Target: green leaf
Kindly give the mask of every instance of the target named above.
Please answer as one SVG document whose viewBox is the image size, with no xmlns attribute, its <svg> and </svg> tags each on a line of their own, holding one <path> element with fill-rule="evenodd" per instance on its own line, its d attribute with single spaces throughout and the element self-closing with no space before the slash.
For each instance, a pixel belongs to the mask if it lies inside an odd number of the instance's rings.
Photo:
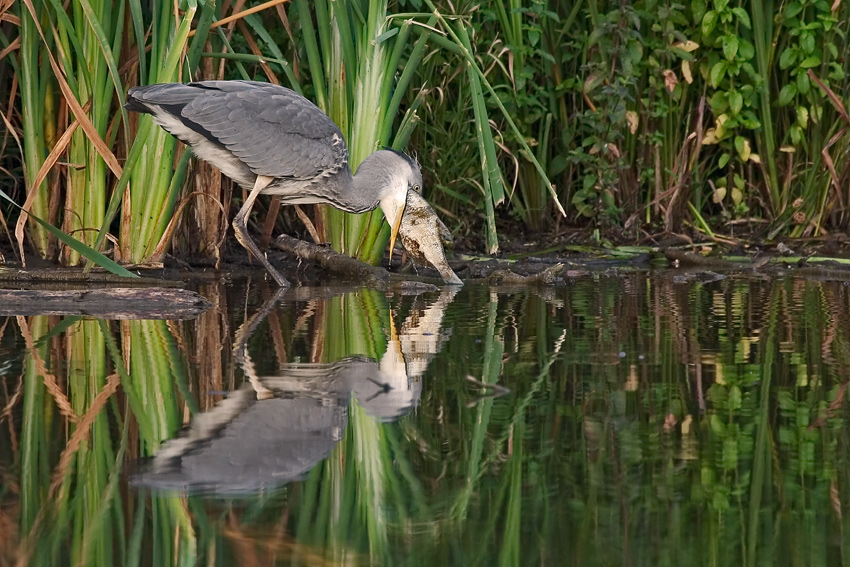
<svg viewBox="0 0 850 567">
<path fill-rule="evenodd" d="M 727 93 L 723 91 L 716 91 L 712 96 L 710 100 L 710 106 L 712 111 L 715 115 L 719 115 L 725 112 L 729 107 L 729 102 Z"/>
<path fill-rule="evenodd" d="M 815 67 L 821 65 L 821 59 L 818 55 L 813 55 L 806 58 L 800 63 L 800 67 L 806 69 Z"/>
<path fill-rule="evenodd" d="M 790 127 L 790 132 L 792 143 L 795 146 L 799 145 L 802 140 L 803 136 L 803 132 L 799 125 L 796 124 Z"/>
<path fill-rule="evenodd" d="M 730 159 L 730 154 L 726 153 L 725 153 L 721 155 L 721 156 L 718 163 L 719 168 L 724 168 L 728 163 Z"/>
<path fill-rule="evenodd" d="M 740 121 L 742 126 L 749 130 L 754 130 L 758 129 L 761 125 L 755 114 L 752 110 L 745 110 L 740 116 Z"/>
<path fill-rule="evenodd" d="M 691 10 L 694 18 L 694 22 L 697 23 L 701 22 L 706 12 L 706 4 L 705 0 L 692 0 L 691 5 Z"/>
<path fill-rule="evenodd" d="M 737 206 L 742 202 L 743 198 L 743 192 L 739 189 L 737 187 L 733 187 L 730 193 L 733 203 Z"/>
<path fill-rule="evenodd" d="M 780 57 L 779 65 L 781 70 L 785 70 L 795 63 L 797 56 L 797 52 L 796 48 L 787 47 L 789 48 L 784 49 Z"/>
<path fill-rule="evenodd" d="M 731 10 L 738 18 L 740 24 L 749 29 L 751 28 L 751 23 L 750 18 L 748 14 L 744 8 L 740 7 L 736 7 Z"/>
<path fill-rule="evenodd" d="M 797 93 L 797 87 L 795 83 L 789 83 L 782 88 L 779 94 L 777 102 L 778 106 L 784 106 L 788 104 L 793 100 Z"/>
<path fill-rule="evenodd" d="M 586 44 L 588 48 L 596 45 L 599 41 L 599 40 L 605 36 L 605 28 L 602 26 L 596 26 L 593 30 L 587 40 Z"/>
<path fill-rule="evenodd" d="M 716 26 L 718 15 L 716 11 L 711 10 L 706 12 L 704 17 L 703 17 L 701 29 L 703 37 L 707 37 L 710 36 Z"/>
<path fill-rule="evenodd" d="M 118 264 L 116 262 L 59 229 L 46 222 L 30 212 L 28 214 L 53 235 L 62 242 L 94 264 L 102 267 L 113 274 L 130 278 L 138 278 L 139 276 L 129 271 Z M 0 197 L 6 200 L 14 206 L 22 211 L 24 210 L 0 189 Z"/>
<path fill-rule="evenodd" d="M 736 36 L 724 36 L 722 41 L 724 57 L 725 57 L 727 61 L 733 61 L 738 51 L 739 41 Z"/>
<path fill-rule="evenodd" d="M 803 7 L 799 1 L 796 0 L 789 3 L 785 11 L 785 18 L 788 19 L 793 18 L 802 11 Z"/>
<path fill-rule="evenodd" d="M 806 32 L 801 35 L 801 39 L 800 44 L 804 54 L 810 55 L 814 53 L 816 45 L 815 40 L 814 34 Z"/>
<path fill-rule="evenodd" d="M 838 58 L 838 50 L 835 44 L 831 42 L 825 45 L 830 54 L 833 58 Z"/>
<path fill-rule="evenodd" d="M 628 45 L 628 50 L 631 61 L 635 64 L 638 64 L 642 60 L 643 54 L 643 46 L 641 42 L 635 41 L 631 41 Z"/>
<path fill-rule="evenodd" d="M 710 82 L 712 86 L 716 88 L 720 83 L 724 77 L 726 73 L 728 66 L 728 61 L 720 61 L 711 68 L 710 74 Z"/>
<path fill-rule="evenodd" d="M 736 115 L 740 112 L 743 106 L 743 98 L 742 94 L 736 91 L 731 91 L 728 95 L 729 107 L 731 114 Z"/>
<path fill-rule="evenodd" d="M 683 49 L 676 47 L 672 47 L 671 52 L 679 58 L 683 60 L 690 61 L 694 61 L 694 56 L 688 52 Z"/>
<path fill-rule="evenodd" d="M 738 52 L 738 56 L 739 60 L 750 60 L 753 58 L 755 51 L 753 44 L 749 41 L 747 39 L 741 38 L 739 44 Z"/>
<path fill-rule="evenodd" d="M 734 179 L 733 179 L 735 187 L 736 187 L 741 190 L 743 190 L 745 185 L 745 179 L 738 174 L 736 172 L 734 175 Z"/>
<path fill-rule="evenodd" d="M 742 136 L 736 136 L 734 141 L 734 145 L 736 150 L 739 154 L 743 153 L 744 149 L 745 142 L 745 138 Z"/>
<path fill-rule="evenodd" d="M 796 110 L 797 114 L 797 122 L 800 127 L 804 129 L 807 128 L 809 113 L 807 108 L 802 106 L 798 106 Z"/>
<path fill-rule="evenodd" d="M 810 87 L 810 80 L 807 73 L 802 72 L 797 74 L 797 81 L 796 81 L 798 93 L 805 95 L 809 93 Z"/>
<path fill-rule="evenodd" d="M 744 70 L 745 74 L 749 77 L 755 82 L 761 83 L 762 79 L 760 75 L 756 72 L 752 65 L 748 62 L 741 63 L 741 69 Z"/>
</svg>

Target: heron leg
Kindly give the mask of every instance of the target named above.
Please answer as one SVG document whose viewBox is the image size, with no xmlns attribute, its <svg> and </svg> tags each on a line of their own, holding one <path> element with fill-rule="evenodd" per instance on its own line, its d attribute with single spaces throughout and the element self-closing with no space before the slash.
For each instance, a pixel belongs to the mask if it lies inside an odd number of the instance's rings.
<svg viewBox="0 0 850 567">
<path fill-rule="evenodd" d="M 288 288 L 290 284 L 270 263 L 250 236 L 247 229 L 246 222 L 247 218 L 250 213 L 254 203 L 259 195 L 275 178 L 259 175 L 256 180 L 255 183 L 243 205 L 233 220 L 233 226 L 237 239 L 248 252 L 261 262 L 273 279 L 283 288 Z"/>
</svg>

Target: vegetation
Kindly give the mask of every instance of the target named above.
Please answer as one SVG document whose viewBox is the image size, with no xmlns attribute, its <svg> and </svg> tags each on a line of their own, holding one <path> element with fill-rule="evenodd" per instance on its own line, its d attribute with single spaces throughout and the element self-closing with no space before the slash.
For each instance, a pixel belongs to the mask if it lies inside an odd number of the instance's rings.
<svg viewBox="0 0 850 567">
<path fill-rule="evenodd" d="M 418 0 L 318 2 L 272 0 L 252 14 L 243 3 L 168 2 L 27 0 L 6 4 L 0 38 L 4 126 L 2 176 L 14 199 L 38 216 L 97 249 L 112 239 L 117 260 L 136 264 L 160 261 L 167 248 L 218 256 L 235 188 L 204 165 L 193 163 L 179 145 L 147 119 L 130 116 L 121 108 L 128 88 L 134 84 L 208 78 L 249 78 L 282 83 L 310 97 L 338 123 L 347 137 L 353 166 L 376 147 L 390 146 L 416 153 L 426 173 L 426 194 L 456 234 L 492 253 L 498 250 L 500 235 L 515 225 L 556 236 L 565 225 L 618 230 L 629 239 L 687 230 L 730 235 L 743 223 L 763 238 L 813 236 L 848 228 L 845 188 L 850 180 L 850 121 L 842 95 L 848 91 L 848 4 L 821 0 L 796 0 L 779 4 L 757 0 L 640 1 L 632 2 L 505 0 L 482 4 Z M 357 217 L 323 209 L 313 216 L 319 238 L 368 261 L 378 262 L 388 239 L 379 212 Z M 75 265 L 81 259 L 75 248 L 60 247 L 50 232 L 31 219 L 26 228 L 31 251 Z M 266 242 L 276 223 L 291 231 L 294 215 L 272 203 L 256 224 Z M 6 238 L 23 239 L 25 217 L 3 202 L 0 208 Z"/>
</svg>

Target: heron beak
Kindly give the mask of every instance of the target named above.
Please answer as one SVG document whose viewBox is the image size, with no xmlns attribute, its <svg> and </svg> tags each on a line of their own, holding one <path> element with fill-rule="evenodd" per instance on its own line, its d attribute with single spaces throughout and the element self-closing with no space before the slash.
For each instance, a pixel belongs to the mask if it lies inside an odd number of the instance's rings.
<svg viewBox="0 0 850 567">
<path fill-rule="evenodd" d="M 391 229 L 389 248 L 389 261 L 391 266 L 394 247 L 396 242 L 407 203 L 407 197 L 410 189 L 406 189 L 403 193 L 398 189 L 384 196 L 384 198 L 379 202 L 385 218 Z"/>
<path fill-rule="evenodd" d="M 399 208 L 395 218 L 392 223 L 389 247 L 389 266 L 392 262 L 392 257 L 394 249 L 396 239 L 399 231 L 402 218 L 404 213 L 405 207 L 403 206 Z"/>
</svg>

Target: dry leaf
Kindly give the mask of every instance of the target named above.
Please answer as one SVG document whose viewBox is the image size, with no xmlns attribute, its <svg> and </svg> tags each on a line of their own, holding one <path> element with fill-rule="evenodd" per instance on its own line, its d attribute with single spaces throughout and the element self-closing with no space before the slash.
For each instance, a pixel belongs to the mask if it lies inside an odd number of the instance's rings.
<svg viewBox="0 0 850 567">
<path fill-rule="evenodd" d="M 639 119 L 638 114 L 634 111 L 626 111 L 626 118 L 631 134 L 635 134 L 637 130 L 639 123 Z"/>
<path fill-rule="evenodd" d="M 665 69 L 663 73 L 665 81 L 665 86 L 669 92 L 672 92 L 677 84 L 678 80 L 674 72 L 669 69 Z"/>
<path fill-rule="evenodd" d="M 682 73 L 685 80 L 690 85 L 693 81 L 693 77 L 691 71 L 690 62 L 684 59 L 681 64 Z"/>
<path fill-rule="evenodd" d="M 750 144 L 748 140 L 744 140 L 743 147 L 739 153 L 741 160 L 745 162 L 749 160 L 751 155 L 751 148 Z"/>
<path fill-rule="evenodd" d="M 743 193 L 736 187 L 731 188 L 731 196 L 733 201 L 736 206 L 742 202 L 743 197 Z"/>
<path fill-rule="evenodd" d="M 595 74 L 590 74 L 585 80 L 583 87 L 583 93 L 587 94 L 592 90 L 599 77 Z"/>
<path fill-rule="evenodd" d="M 681 49 L 689 53 L 694 51 L 700 46 L 695 41 L 688 40 L 684 42 L 678 42 L 672 45 L 672 47 Z"/>
</svg>

